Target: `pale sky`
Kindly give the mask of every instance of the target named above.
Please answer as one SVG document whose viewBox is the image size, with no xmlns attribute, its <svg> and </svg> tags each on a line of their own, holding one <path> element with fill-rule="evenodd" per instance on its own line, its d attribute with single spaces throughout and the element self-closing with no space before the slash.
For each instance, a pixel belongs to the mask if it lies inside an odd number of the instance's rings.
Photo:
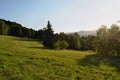
<svg viewBox="0 0 120 80">
<path fill-rule="evenodd" d="M 120 0 L 0 0 L 0 18 L 4 18 L 4 19 L 17 22 L 29 28 L 32 28 L 37 30 L 42 28 L 45 27 L 46 27 L 48 19 L 50 21 L 55 32 L 71 32 L 83 30 L 93 30 L 97 29 L 102 25 L 110 25 L 116 23 L 117 23 L 118 20 L 120 20 Z"/>
</svg>

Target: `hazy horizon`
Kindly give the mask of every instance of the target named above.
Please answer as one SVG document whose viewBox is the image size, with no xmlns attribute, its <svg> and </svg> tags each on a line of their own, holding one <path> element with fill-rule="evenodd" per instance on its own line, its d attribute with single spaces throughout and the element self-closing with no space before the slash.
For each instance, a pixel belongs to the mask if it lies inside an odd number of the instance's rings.
<svg viewBox="0 0 120 80">
<path fill-rule="evenodd" d="M 83 30 L 94 30 L 98 29 L 101 25 L 110 25 L 115 23 L 118 24 L 117 22 L 120 18 L 120 10 L 119 12 L 120 7 L 119 2 L 120 4 L 120 0 L 73 0 L 58 0 L 60 1 L 54 0 L 46 0 L 48 1 L 42 0 L 18 0 L 12 0 L 10 1 L 6 0 L 2 0 L 0 4 L 0 10 L 1 8 L 0 14 L 0 18 L 4 18 L 4 19 L 17 22 L 29 28 L 32 28 L 37 30 L 47 26 L 47 22 L 49 19 L 55 32 L 73 32 Z"/>
</svg>

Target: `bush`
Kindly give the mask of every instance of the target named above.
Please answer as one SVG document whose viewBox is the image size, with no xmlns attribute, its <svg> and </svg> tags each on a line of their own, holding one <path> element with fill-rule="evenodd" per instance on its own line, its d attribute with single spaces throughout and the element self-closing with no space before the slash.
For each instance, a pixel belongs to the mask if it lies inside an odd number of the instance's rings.
<svg viewBox="0 0 120 80">
<path fill-rule="evenodd" d="M 55 49 L 65 49 L 70 45 L 64 40 L 60 41 L 57 41 L 54 46 L 55 46 Z"/>
</svg>

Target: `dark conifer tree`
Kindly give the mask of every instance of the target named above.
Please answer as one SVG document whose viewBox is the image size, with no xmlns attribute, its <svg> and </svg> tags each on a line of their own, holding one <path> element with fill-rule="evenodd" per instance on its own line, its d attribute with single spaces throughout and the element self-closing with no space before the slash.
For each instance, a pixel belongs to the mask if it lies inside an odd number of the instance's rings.
<svg viewBox="0 0 120 80">
<path fill-rule="evenodd" d="M 48 21 L 47 27 L 45 31 L 45 38 L 43 43 L 45 47 L 50 48 L 54 48 L 54 32 L 52 28 L 50 27 L 52 27 L 50 23 L 50 21 Z"/>
</svg>

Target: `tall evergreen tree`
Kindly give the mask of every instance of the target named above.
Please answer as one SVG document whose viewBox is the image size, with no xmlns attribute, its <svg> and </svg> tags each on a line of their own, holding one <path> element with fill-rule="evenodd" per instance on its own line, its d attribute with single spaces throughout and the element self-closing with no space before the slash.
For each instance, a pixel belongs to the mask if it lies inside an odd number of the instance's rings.
<svg viewBox="0 0 120 80">
<path fill-rule="evenodd" d="M 43 43 L 45 47 L 50 48 L 54 48 L 54 32 L 52 28 L 50 27 L 52 27 L 50 23 L 50 21 L 48 21 L 47 27 L 45 31 L 45 38 Z"/>
</svg>

